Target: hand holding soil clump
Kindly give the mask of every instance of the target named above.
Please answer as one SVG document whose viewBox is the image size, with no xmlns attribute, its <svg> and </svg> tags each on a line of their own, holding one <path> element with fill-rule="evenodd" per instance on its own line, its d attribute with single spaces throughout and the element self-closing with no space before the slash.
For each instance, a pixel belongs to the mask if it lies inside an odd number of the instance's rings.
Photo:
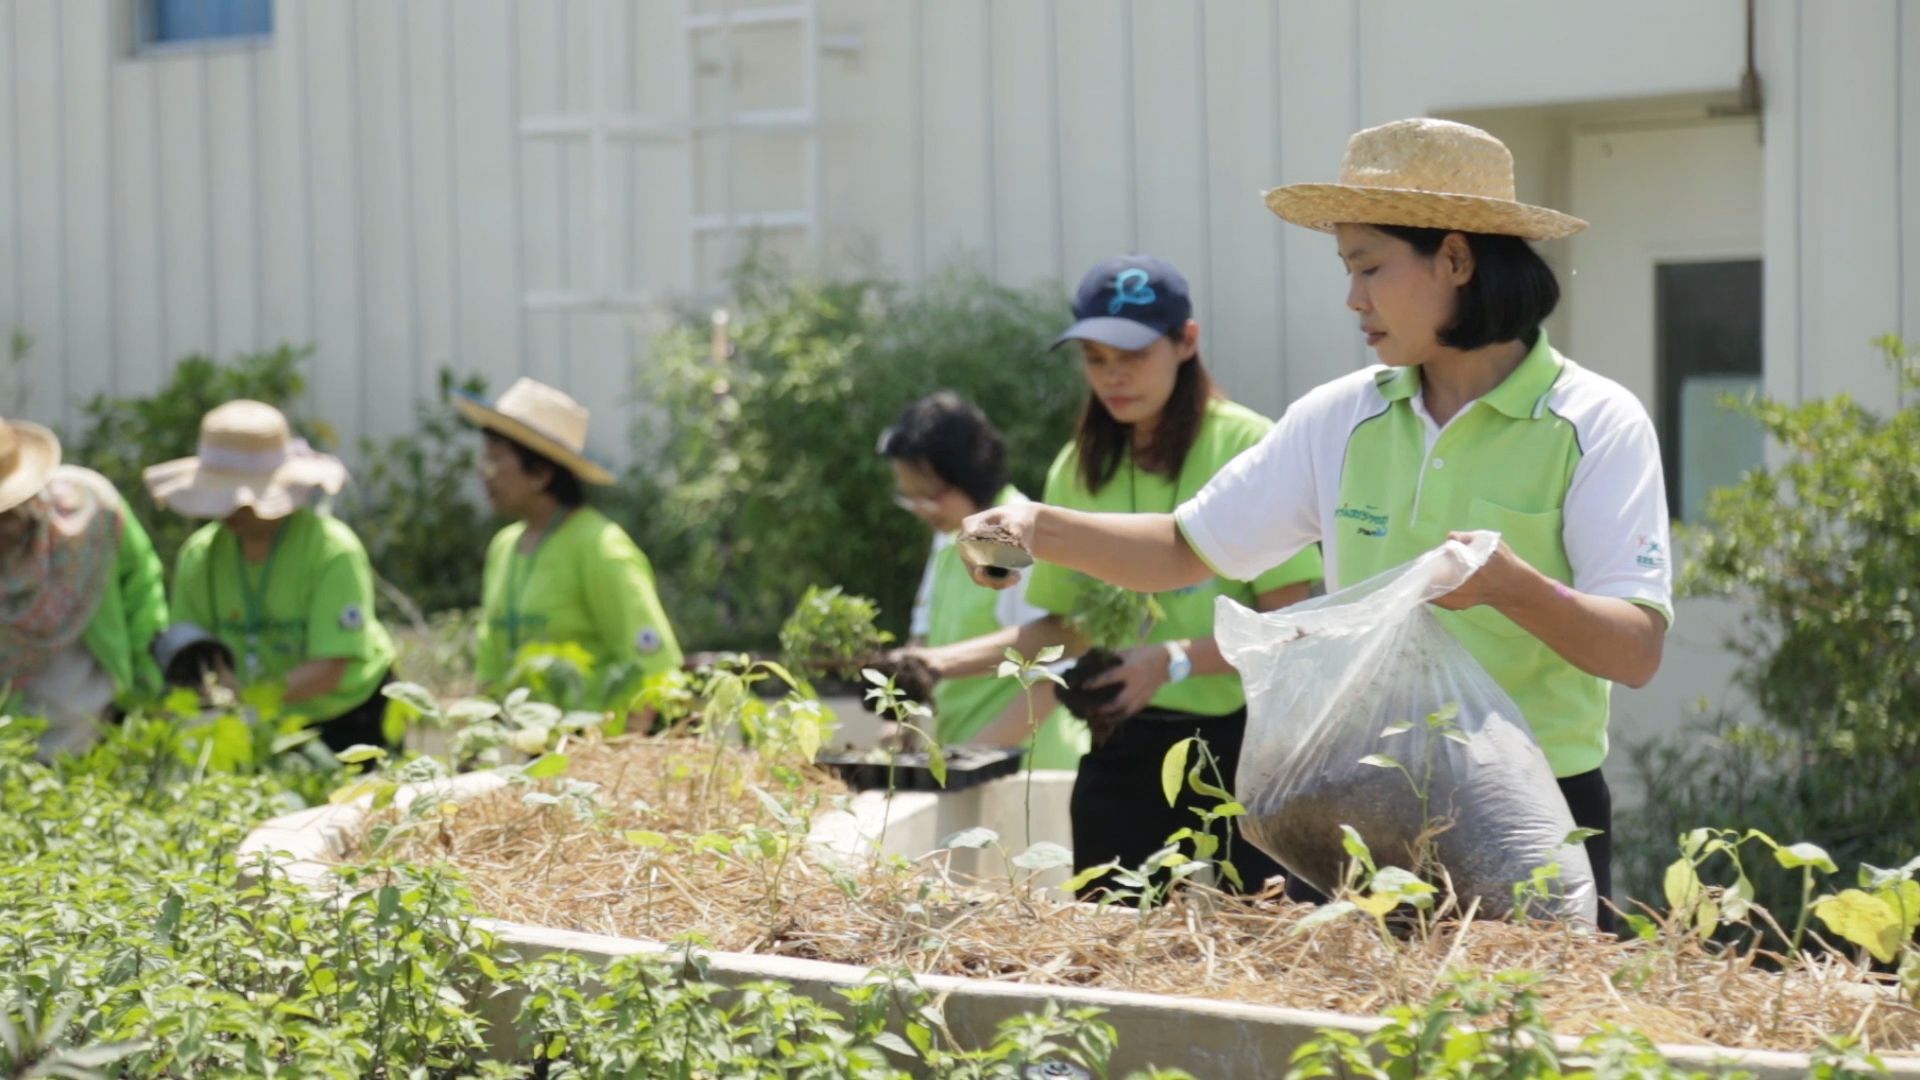
<svg viewBox="0 0 1920 1080">
<path fill-rule="evenodd" d="M 1057 699 L 1070 712 L 1088 723 L 1095 745 L 1103 745 L 1126 719 L 1109 708 L 1123 687 L 1118 683 L 1091 689 L 1086 685 L 1122 664 L 1120 651 L 1142 642 L 1165 615 L 1154 597 L 1095 581 L 1083 595 L 1070 622 L 1074 629 L 1093 644 L 1063 676 L 1066 686 L 1056 692 Z"/>
<path fill-rule="evenodd" d="M 995 578 L 1005 577 L 1009 572 L 1033 566 L 1035 559 L 1013 531 L 1001 525 L 990 524 L 962 533 L 957 542 L 968 562 L 983 569 Z"/>
</svg>

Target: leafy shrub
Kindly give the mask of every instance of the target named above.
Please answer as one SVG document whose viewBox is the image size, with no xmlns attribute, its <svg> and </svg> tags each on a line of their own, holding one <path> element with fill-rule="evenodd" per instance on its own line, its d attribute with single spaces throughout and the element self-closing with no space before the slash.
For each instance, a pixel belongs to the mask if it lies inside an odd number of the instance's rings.
<svg viewBox="0 0 1920 1080">
<path fill-rule="evenodd" d="M 869 598 L 847 595 L 837 586 L 826 589 L 810 585 L 779 633 L 782 656 L 788 668 L 803 678 L 830 676 L 852 678 L 894 639 L 892 635 L 877 628 L 879 609 Z"/>
<path fill-rule="evenodd" d="M 890 504 L 891 474 L 874 450 L 874 440 L 908 402 L 944 386 L 973 399 L 1006 435 L 1015 484 L 1037 496 L 1048 464 L 1066 437 L 1083 391 L 1073 364 L 1045 352 L 1067 309 L 1055 291 L 1012 291 L 971 272 L 949 272 L 917 290 L 882 278 L 816 280 L 748 271 L 741 280 L 732 359 L 718 370 L 710 357 L 711 329 L 706 319 L 691 319 L 655 342 L 642 377 L 643 398 L 653 407 L 636 432 L 637 471 L 624 488 L 632 507 L 623 516 L 662 573 L 661 592 L 683 643 L 691 649 L 769 649 L 783 619 L 809 585 L 822 581 L 843 582 L 879 603 L 884 629 L 903 637 L 927 547 L 926 527 Z"/>
<path fill-rule="evenodd" d="M 1153 626 L 1164 618 L 1164 611 L 1156 598 L 1092 579 L 1077 603 L 1070 622 L 1074 629 L 1087 639 L 1093 648 L 1116 651 L 1133 646 L 1150 634 Z"/>
<path fill-rule="evenodd" d="M 181 736 L 197 724 L 135 717 L 85 754 L 47 766 L 34 760 L 34 724 L 0 717 L 0 901 L 7 946 L 0 954 L 0 1065 L 6 1076 L 130 1077 L 457 1077 L 632 1076 L 865 1077 L 904 1080 L 910 1060 L 943 1077 L 1017 1080 L 1040 1061 L 1069 1061 L 1105 1075 L 1117 1037 L 1094 1011 L 1056 1009 L 1008 1018 L 988 1046 L 954 1045 L 935 1002 L 904 976 L 886 974 L 841 993 L 844 1004 L 828 1007 L 773 982 L 729 990 L 712 982 L 699 956 L 623 958 L 606 967 L 563 955 L 522 961 L 476 924 L 472 896 L 449 871 L 396 863 L 343 869 L 348 886 L 341 903 L 312 893 L 262 864 L 239 861 L 233 851 L 254 825 L 304 801 L 282 779 L 308 790 L 308 766 L 283 758 L 257 761 L 246 775 L 216 769 Z"/>
<path fill-rule="evenodd" d="M 373 568 L 399 594 L 386 597 L 410 622 L 425 614 L 478 607 L 485 551 L 498 522 L 472 497 L 481 441 L 447 401 L 453 391 L 484 393 L 484 379 L 456 380 L 452 372 L 442 368 L 435 398 L 416 404 L 417 429 L 412 433 L 384 440 L 362 440 L 355 481 L 342 496 L 340 511 L 365 543 Z"/>
<path fill-rule="evenodd" d="M 1623 865 L 1631 896 L 1658 896 L 1665 853 L 1678 833 L 1702 822 L 1804 838 L 1825 847 L 1841 864 L 1893 865 L 1904 859 L 1920 804 L 1920 460 L 1920 403 L 1878 412 L 1843 395 L 1793 406 L 1769 400 L 1743 406 L 1790 456 L 1779 467 L 1755 470 L 1711 499 L 1705 524 L 1684 534 L 1684 590 L 1725 592 L 1752 605 L 1729 644 L 1745 659 L 1740 678 L 1762 715 L 1756 720 L 1718 719 L 1635 755 L 1651 800 L 1638 817 L 1623 820 Z M 1755 881 L 1761 905 L 1796 919 L 1801 899 L 1794 875 L 1768 874 Z M 1877 342 L 1908 393 L 1920 388 L 1920 352 L 1889 336 Z"/>
</svg>

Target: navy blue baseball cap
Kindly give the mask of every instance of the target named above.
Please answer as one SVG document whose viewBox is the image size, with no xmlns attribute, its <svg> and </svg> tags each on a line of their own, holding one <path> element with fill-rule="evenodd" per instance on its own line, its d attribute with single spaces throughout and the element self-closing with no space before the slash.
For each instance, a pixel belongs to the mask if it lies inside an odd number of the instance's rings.
<svg viewBox="0 0 1920 1080">
<path fill-rule="evenodd" d="M 1072 308 L 1076 322 L 1053 342 L 1054 349 L 1069 340 L 1090 340 L 1131 352 L 1146 348 L 1156 339 L 1176 332 L 1190 319 L 1193 311 L 1187 279 L 1169 262 L 1149 255 L 1127 255 L 1103 261 L 1087 273 L 1078 288 Z"/>
</svg>

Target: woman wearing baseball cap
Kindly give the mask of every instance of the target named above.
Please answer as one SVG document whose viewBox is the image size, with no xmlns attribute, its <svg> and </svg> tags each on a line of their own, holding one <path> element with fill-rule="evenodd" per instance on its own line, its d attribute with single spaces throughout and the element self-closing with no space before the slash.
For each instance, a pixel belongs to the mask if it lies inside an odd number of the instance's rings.
<svg viewBox="0 0 1920 1080">
<path fill-rule="evenodd" d="M 1607 754 L 1608 699 L 1614 682 L 1643 687 L 1657 671 L 1672 611 L 1667 508 L 1658 443 L 1645 409 L 1629 391 L 1554 351 L 1542 326 L 1558 301 L 1559 284 L 1529 242 L 1569 236 L 1586 225 L 1567 214 L 1515 201 L 1512 155 L 1490 134 L 1459 123 L 1413 118 L 1362 131 L 1350 139 L 1340 183 L 1291 185 L 1268 193 L 1267 206 L 1285 221 L 1333 234 L 1351 282 L 1346 302 L 1381 365 L 1324 384 L 1293 404 L 1272 434 L 1179 505 L 1136 515 L 1089 514 L 1065 507 L 1002 507 L 968 521 L 1013 529 L 1036 557 L 1137 589 L 1165 590 L 1254 571 L 1321 542 L 1330 588 L 1342 588 L 1399 565 L 1467 530 L 1497 530 L 1504 541 L 1489 565 L 1438 603 L 1442 622 L 1517 702 L 1552 766 L 1579 827 L 1610 829 L 1610 796 L 1601 768 Z M 1586 843 L 1602 898 L 1610 891 L 1610 841 L 1604 831 Z M 1005 581 L 976 572 L 981 584 L 1003 588 Z"/>
<path fill-rule="evenodd" d="M 634 678 L 680 668 L 683 656 L 658 596 L 651 564 L 623 528 L 586 503 L 584 485 L 611 485 L 613 474 L 586 454 L 589 411 L 563 391 L 523 377 L 493 401 L 458 394 L 452 403 L 486 438 L 480 471 L 494 511 L 514 521 L 495 536 L 486 555 L 476 674 L 496 687 L 509 677 L 523 648 L 532 644 L 575 644 L 586 650 L 602 674 L 618 669 L 632 674 L 604 687 L 608 697 L 633 689 Z"/>
<path fill-rule="evenodd" d="M 159 692 L 162 678 L 148 648 L 167 623 L 163 569 L 146 532 L 109 481 L 94 471 L 61 463 L 61 446 L 51 430 L 28 421 L 0 419 L 0 700 L 0 706 L 44 717 L 49 725 L 41 740 L 41 754 L 82 750 L 97 737 L 97 725 L 114 707 Z"/>
<path fill-rule="evenodd" d="M 1048 474 L 1043 504 L 1072 512 L 1148 516 L 1167 514 L 1269 431 L 1271 421 L 1226 399 L 1207 374 L 1186 279 L 1166 260 L 1137 254 L 1108 260 L 1089 270 L 1076 293 L 1072 324 L 1054 344 L 1076 343 L 1089 392 L 1074 438 L 1058 454 Z M 1077 870 L 1112 862 L 1135 868 L 1167 844 L 1170 834 L 1195 824 L 1191 791 L 1169 808 L 1160 784 L 1161 764 L 1172 745 L 1195 735 L 1206 741 L 1226 778 L 1234 772 L 1244 731 L 1245 701 L 1239 680 L 1213 641 L 1214 598 L 1223 595 L 1265 611 L 1304 599 L 1320 573 L 1319 555 L 1310 543 L 1282 558 L 1232 576 L 1204 575 L 1157 596 L 1164 615 L 1141 645 L 1121 651 L 1119 665 L 1086 684 L 1113 696 L 1089 719 L 1102 734 L 1082 760 L 1070 807 Z M 943 679 L 991 672 L 1009 646 L 1030 657 L 1055 644 L 1076 655 L 1087 648 L 1067 623 L 1094 582 L 1050 554 L 1028 584 L 1028 601 L 1051 614 L 1017 628 L 926 651 L 922 655 Z M 1255 890 L 1279 868 L 1249 845 L 1233 844 L 1224 851 L 1247 889 Z M 1025 504 L 1006 519 L 1030 523 L 1040 504 Z"/>
<path fill-rule="evenodd" d="M 357 744 L 383 745 L 384 698 L 379 693 L 395 657 L 394 643 L 376 615 L 373 572 L 364 546 L 348 524 L 312 508 L 323 497 L 339 494 L 349 477 L 343 463 L 296 438 L 279 409 L 258 401 L 236 400 L 214 408 L 202 419 L 196 456 L 147 467 L 142 477 L 157 505 L 210 522 L 187 538 L 176 558 L 171 597 L 174 618 L 210 632 L 226 646 L 235 660 L 234 681 L 241 687 L 265 686 L 279 690 L 282 709 L 316 724 L 325 743 L 336 752 Z"/>
</svg>

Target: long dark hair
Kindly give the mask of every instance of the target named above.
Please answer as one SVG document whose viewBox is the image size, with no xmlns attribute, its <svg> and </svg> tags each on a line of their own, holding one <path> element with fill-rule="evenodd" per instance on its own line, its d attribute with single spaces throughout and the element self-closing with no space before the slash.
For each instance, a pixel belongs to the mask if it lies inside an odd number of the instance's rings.
<svg viewBox="0 0 1920 1080">
<path fill-rule="evenodd" d="M 1134 456 L 1140 469 L 1177 478 L 1202 428 L 1210 401 L 1223 396 L 1211 378 L 1199 353 L 1180 365 L 1171 395 L 1163 407 L 1150 444 Z M 1132 446 L 1132 426 L 1116 420 L 1097 396 L 1089 391 L 1075 431 L 1074 442 L 1081 480 L 1089 493 L 1097 492 L 1113 479 Z M 1178 342 L 1183 331 L 1178 329 L 1168 337 Z"/>
</svg>

